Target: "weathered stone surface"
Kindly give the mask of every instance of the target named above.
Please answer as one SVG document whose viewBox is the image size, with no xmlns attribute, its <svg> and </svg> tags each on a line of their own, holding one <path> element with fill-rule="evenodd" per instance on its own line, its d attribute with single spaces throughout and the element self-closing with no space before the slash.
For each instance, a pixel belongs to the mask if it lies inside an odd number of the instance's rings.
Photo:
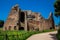
<svg viewBox="0 0 60 40">
<path fill-rule="evenodd" d="M 28 11 L 23 11 L 18 7 L 20 6 L 16 5 L 14 6 L 13 6 L 11 11 L 5 23 L 4 24 L 3 30 L 19 30 L 24 29 L 25 31 L 30 30 L 35 30 L 33 31 L 37 30 L 42 31 L 43 30 L 50 29 L 54 29 L 54 25 L 53 14 L 51 12 L 48 19 L 43 18 L 40 13 L 30 11 L 26 10 Z"/>
</svg>

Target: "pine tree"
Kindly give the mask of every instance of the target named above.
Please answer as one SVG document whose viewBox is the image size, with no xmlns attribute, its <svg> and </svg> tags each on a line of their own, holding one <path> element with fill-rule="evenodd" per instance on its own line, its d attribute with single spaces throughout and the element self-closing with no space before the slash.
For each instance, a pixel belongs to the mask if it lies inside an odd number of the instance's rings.
<svg viewBox="0 0 60 40">
<path fill-rule="evenodd" d="M 55 9 L 55 13 L 54 13 L 57 18 L 58 16 L 59 21 L 58 26 L 60 26 L 60 0 L 56 0 L 55 4 L 54 5 Z"/>
<path fill-rule="evenodd" d="M 60 0 L 56 0 L 55 5 L 54 3 L 55 11 L 55 16 L 58 17 L 60 16 Z"/>
</svg>

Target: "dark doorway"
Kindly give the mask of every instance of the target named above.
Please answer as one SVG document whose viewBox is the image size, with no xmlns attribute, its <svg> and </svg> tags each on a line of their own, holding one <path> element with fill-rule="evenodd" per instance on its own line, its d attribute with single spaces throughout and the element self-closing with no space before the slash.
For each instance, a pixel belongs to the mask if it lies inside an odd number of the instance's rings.
<svg viewBox="0 0 60 40">
<path fill-rule="evenodd" d="M 51 26 L 50 29 L 53 29 Z"/>
<path fill-rule="evenodd" d="M 24 12 L 21 12 L 20 17 L 20 21 L 23 22 L 24 22 L 25 16 Z"/>
<path fill-rule="evenodd" d="M 24 27 L 20 27 L 19 30 L 24 30 Z"/>
<path fill-rule="evenodd" d="M 16 26 L 14 26 L 14 30 L 16 30 Z"/>
<path fill-rule="evenodd" d="M 7 30 L 7 27 L 5 27 L 5 30 Z"/>
<path fill-rule="evenodd" d="M 9 26 L 9 30 L 11 30 L 11 26 Z"/>
</svg>

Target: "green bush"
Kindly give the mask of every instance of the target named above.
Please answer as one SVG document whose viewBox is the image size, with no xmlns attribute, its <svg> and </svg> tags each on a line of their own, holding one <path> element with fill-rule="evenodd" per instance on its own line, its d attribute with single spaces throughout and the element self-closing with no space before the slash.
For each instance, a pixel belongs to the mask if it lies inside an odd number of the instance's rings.
<svg viewBox="0 0 60 40">
<path fill-rule="evenodd" d="M 9 40 L 25 40 L 30 36 L 34 34 L 39 33 L 38 31 L 0 31 L 0 40 L 5 40 L 3 39 Z M 6 39 L 6 38 L 7 38 L 8 39 Z"/>
<path fill-rule="evenodd" d="M 41 31 L 22 31 L 24 30 L 16 31 L 2 31 L 1 29 L 0 34 L 0 40 L 25 40 L 29 37 L 34 34 L 41 33 L 43 33 L 43 31 L 39 32 Z M 49 32 L 53 30 L 51 30 L 44 30 L 44 32 Z"/>
<path fill-rule="evenodd" d="M 2 30 L 2 26 L 0 29 L 1 30 Z"/>
<path fill-rule="evenodd" d="M 60 30 L 59 28 L 57 35 L 57 39 L 60 40 Z"/>
</svg>

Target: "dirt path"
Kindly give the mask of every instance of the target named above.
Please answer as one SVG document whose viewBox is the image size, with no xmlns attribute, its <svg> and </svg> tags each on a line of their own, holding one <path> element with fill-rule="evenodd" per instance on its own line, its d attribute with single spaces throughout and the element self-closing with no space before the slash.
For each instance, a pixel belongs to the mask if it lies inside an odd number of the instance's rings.
<svg viewBox="0 0 60 40">
<path fill-rule="evenodd" d="M 37 34 L 33 35 L 26 40 L 57 40 L 56 35 L 57 31 L 53 31 L 55 32 L 50 32 Z"/>
</svg>

